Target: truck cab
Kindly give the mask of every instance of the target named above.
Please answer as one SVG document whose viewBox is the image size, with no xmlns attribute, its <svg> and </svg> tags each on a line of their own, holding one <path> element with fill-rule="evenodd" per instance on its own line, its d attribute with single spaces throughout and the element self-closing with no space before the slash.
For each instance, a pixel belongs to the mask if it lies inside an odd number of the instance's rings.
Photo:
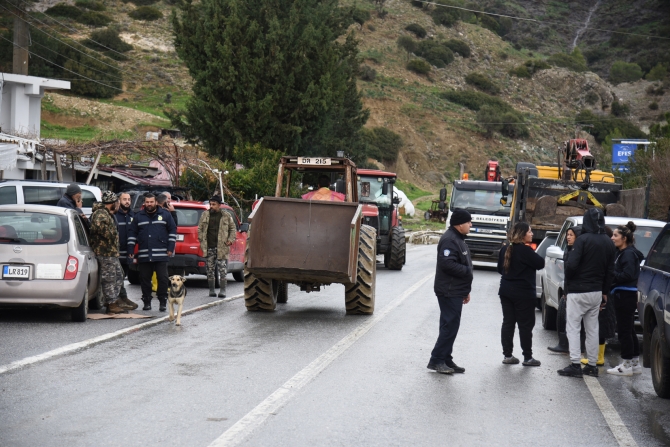
<svg viewBox="0 0 670 447">
<path fill-rule="evenodd" d="M 502 192 L 502 182 L 457 180 L 453 184 L 447 220 L 447 229 L 454 209 L 459 208 L 467 210 L 472 215 L 472 227 L 465 240 L 470 250 L 473 262 L 478 263 L 497 263 L 499 253 L 507 237 L 507 225 L 510 214 L 510 206 L 501 204 Z"/>
<path fill-rule="evenodd" d="M 642 326 L 643 338 L 643 366 L 651 369 L 653 386 L 658 396 L 664 398 L 670 398 L 670 223 L 663 228 L 650 250 L 640 273 L 638 281 L 638 312 Z"/>
</svg>

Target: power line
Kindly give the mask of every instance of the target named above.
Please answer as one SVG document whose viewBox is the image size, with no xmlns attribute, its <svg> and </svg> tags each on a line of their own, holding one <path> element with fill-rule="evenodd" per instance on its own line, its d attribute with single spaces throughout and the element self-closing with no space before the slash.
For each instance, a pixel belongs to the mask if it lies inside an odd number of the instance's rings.
<svg viewBox="0 0 670 447">
<path fill-rule="evenodd" d="M 8 11 L 13 15 L 17 17 L 36 29 L 45 34 L 49 37 L 71 48 L 88 57 L 109 67 L 119 71 L 127 74 L 132 77 L 136 77 L 135 76 L 119 68 L 109 64 L 101 60 L 95 58 L 89 54 L 49 34 L 34 24 L 28 21 L 21 17 L 17 14 L 5 7 L 0 4 L 0 7 Z M 53 30 L 58 34 L 66 38 L 67 37 L 57 31 L 47 24 L 46 24 L 38 19 L 35 19 L 40 23 Z"/>
<path fill-rule="evenodd" d="M 66 68 L 55 63 L 27 49 L 22 47 L 15 44 L 10 40 L 6 38 L 0 34 L 0 38 L 18 47 L 27 51 L 31 54 L 39 58 L 44 60 L 49 63 L 74 74 L 75 75 L 80 76 L 88 80 L 119 91 L 125 92 L 123 89 L 115 87 L 93 79 L 87 77 L 81 74 Z"/>
<path fill-rule="evenodd" d="M 78 32 L 78 30 L 72 28 L 57 20 L 53 16 L 44 14 L 50 19 L 72 32 Z M 119 52 L 100 43 L 94 40 L 89 37 L 88 39 L 92 42 L 104 48 L 120 55 L 124 57 L 124 54 Z M 40 20 L 35 17 L 29 14 L 24 8 L 20 10 L 29 17 L 35 20 Z M 98 52 L 99 54 L 104 55 L 103 53 Z M 24 4 L 27 2 L 23 2 Z"/>
<path fill-rule="evenodd" d="M 441 7 L 488 15 L 492 16 L 501 17 L 524 21 L 542 24 L 549 24 L 574 27 L 583 27 L 583 24 L 560 23 L 558 22 L 546 21 L 530 18 L 526 18 L 508 15 L 477 10 L 456 6 L 442 4 L 425 0 L 417 0 L 423 3 Z M 667 40 L 670 40 L 670 37 L 656 36 L 645 34 L 634 33 L 596 28 L 586 27 L 585 30 L 591 30 L 619 34 Z"/>
</svg>

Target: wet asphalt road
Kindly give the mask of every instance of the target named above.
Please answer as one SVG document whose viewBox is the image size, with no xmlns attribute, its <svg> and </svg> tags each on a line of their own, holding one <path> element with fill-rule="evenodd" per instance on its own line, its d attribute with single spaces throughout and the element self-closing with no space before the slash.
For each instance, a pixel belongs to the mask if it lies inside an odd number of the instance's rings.
<svg viewBox="0 0 670 447">
<path fill-rule="evenodd" d="M 583 380 L 560 377 L 554 372 L 568 363 L 567 356 L 550 354 L 545 347 L 555 344 L 555 332 L 544 331 L 538 321 L 534 334 L 534 356 L 544 363 L 538 368 L 503 365 L 499 337 L 501 311 L 497 295 L 498 273 L 488 270 L 476 270 L 471 303 L 464 307 L 461 329 L 455 345 L 454 360 L 467 369 L 464 375 L 444 376 L 425 369 L 437 333 L 438 307 L 432 289 L 435 246 L 414 246 L 409 249 L 407 265 L 401 273 L 378 268 L 376 323 L 363 335 L 353 331 L 370 322 L 371 316 L 345 317 L 342 286 L 332 286 L 319 293 L 305 294 L 291 287 L 288 302 L 273 313 L 247 313 L 240 299 L 182 317 L 182 328 L 165 323 L 73 353 L 0 375 L 0 446 L 207 446 L 245 417 L 295 375 L 313 372 L 312 362 L 350 334 L 360 337 L 291 395 L 287 402 L 251 431 L 229 439 L 241 445 L 262 446 L 355 445 L 567 445 L 614 446 L 618 442 Z M 70 323 L 66 313 L 43 311 L 4 311 L 0 317 L 0 365 L 138 323 L 146 320 L 89 321 L 83 324 Z M 600 384 L 638 446 L 670 445 L 670 401 L 655 396 L 648 368 L 642 375 L 626 379 L 607 375 L 601 367 Z M 211 301 L 203 284 L 190 280 L 187 308 Z M 616 364 L 619 352 L 608 347 L 607 364 Z M 230 282 L 228 296 L 241 292 L 241 284 Z M 139 299 L 139 288 L 130 285 L 131 297 Z"/>
</svg>

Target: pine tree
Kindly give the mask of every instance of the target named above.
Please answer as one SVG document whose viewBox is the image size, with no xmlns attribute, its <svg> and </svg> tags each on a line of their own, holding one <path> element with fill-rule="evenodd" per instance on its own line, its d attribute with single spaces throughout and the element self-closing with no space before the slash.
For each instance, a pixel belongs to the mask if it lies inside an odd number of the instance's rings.
<svg viewBox="0 0 670 447">
<path fill-rule="evenodd" d="M 335 155 L 336 148 L 356 147 L 360 138 L 360 130 L 367 118 L 355 86 L 357 46 L 353 35 L 341 40 L 352 21 L 351 12 L 338 8 L 335 0 L 203 0 L 197 3 L 188 0 L 172 18 L 178 55 L 184 60 L 194 81 L 193 94 L 182 114 L 171 113 L 172 121 L 192 140 L 201 142 L 209 152 L 224 159 L 232 157 L 232 148 L 253 144 L 297 155 Z"/>
</svg>

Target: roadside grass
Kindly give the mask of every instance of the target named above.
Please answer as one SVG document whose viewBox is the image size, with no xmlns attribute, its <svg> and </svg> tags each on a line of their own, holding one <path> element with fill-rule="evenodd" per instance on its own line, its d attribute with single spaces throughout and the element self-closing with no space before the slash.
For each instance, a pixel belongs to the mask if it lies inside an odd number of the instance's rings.
<svg viewBox="0 0 670 447">
<path fill-rule="evenodd" d="M 403 216 L 403 227 L 408 231 L 427 231 L 425 230 L 438 231 L 445 230 L 446 226 L 444 222 L 439 222 L 427 221 L 423 219 L 423 215 L 420 216 L 416 215 L 412 218 L 407 216 Z"/>
<path fill-rule="evenodd" d="M 434 193 L 427 191 L 423 190 L 411 183 L 400 180 L 396 180 L 395 186 L 400 190 L 403 191 L 410 201 L 414 202 L 418 198 L 425 196 L 431 195 Z"/>
<path fill-rule="evenodd" d="M 108 140 L 128 138 L 135 138 L 135 133 L 131 131 L 117 132 L 105 132 L 96 127 L 88 125 L 68 128 L 68 127 L 50 123 L 42 120 L 41 125 L 41 138 L 71 140 L 77 141 Z"/>
</svg>

